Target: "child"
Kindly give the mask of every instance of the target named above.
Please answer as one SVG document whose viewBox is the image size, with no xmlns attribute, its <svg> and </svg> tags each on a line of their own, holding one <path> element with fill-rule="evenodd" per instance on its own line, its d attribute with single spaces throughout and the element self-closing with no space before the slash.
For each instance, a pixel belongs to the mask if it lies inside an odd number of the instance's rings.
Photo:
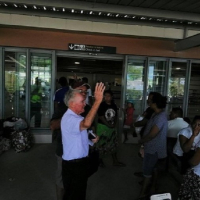
<svg viewBox="0 0 200 200">
<path fill-rule="evenodd" d="M 134 106 L 133 103 L 129 102 L 127 104 L 127 108 L 124 110 L 125 114 L 124 129 L 124 143 L 128 140 L 127 135 L 130 130 L 132 130 L 133 126 L 132 128 L 133 124 L 133 115 L 135 108 L 134 110 Z"/>
</svg>

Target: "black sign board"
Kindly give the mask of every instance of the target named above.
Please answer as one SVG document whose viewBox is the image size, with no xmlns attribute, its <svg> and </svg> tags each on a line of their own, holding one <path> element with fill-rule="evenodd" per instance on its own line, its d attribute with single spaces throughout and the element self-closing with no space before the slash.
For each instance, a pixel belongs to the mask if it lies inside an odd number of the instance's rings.
<svg viewBox="0 0 200 200">
<path fill-rule="evenodd" d="M 71 51 L 77 51 L 86 52 L 97 53 L 101 53 L 116 54 L 116 47 L 102 46 L 89 45 L 81 44 L 77 44 L 69 43 L 68 48 Z"/>
</svg>

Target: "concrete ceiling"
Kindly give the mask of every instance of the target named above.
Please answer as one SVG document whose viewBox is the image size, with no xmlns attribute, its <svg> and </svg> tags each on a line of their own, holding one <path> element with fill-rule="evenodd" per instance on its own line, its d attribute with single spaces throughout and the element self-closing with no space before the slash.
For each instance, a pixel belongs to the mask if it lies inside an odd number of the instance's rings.
<svg viewBox="0 0 200 200">
<path fill-rule="evenodd" d="M 63 18 L 78 18 L 90 20 L 95 20 L 111 22 L 115 22 L 120 21 L 120 23 L 134 23 L 157 24 L 161 26 L 192 26 L 195 28 L 200 28 L 200 1 L 198 0 L 131 0 L 37 0 L 33 1 L 27 0 L 5 0 L 0 2 L 0 12 L 20 12 L 25 14 L 28 13 L 37 15 L 52 15 Z"/>
</svg>

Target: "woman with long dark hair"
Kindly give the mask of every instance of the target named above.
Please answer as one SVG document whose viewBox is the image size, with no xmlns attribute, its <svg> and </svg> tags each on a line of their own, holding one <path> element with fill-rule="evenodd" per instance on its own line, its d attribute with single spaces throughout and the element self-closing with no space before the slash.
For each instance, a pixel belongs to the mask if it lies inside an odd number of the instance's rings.
<svg viewBox="0 0 200 200">
<path fill-rule="evenodd" d="M 160 161 L 167 157 L 167 129 L 168 125 L 167 120 L 167 116 L 165 112 L 165 110 L 167 102 L 167 97 L 161 95 L 160 93 L 154 92 L 151 99 L 149 101 L 149 107 L 155 111 L 150 119 L 147 123 L 144 131 L 143 136 L 139 142 L 144 145 L 144 152 L 143 169 L 143 173 L 144 179 L 141 191 L 140 196 L 141 199 L 145 198 L 150 192 L 150 186 L 154 187 L 153 190 L 155 188 L 156 180 L 156 166 L 158 166 L 159 161 Z"/>
</svg>

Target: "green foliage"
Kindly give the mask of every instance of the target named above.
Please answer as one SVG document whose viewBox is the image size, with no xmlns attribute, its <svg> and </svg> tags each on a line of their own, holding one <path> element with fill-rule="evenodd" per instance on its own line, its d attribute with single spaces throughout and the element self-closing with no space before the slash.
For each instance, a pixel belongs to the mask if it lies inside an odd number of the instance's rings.
<svg viewBox="0 0 200 200">
<path fill-rule="evenodd" d="M 135 90 L 135 88 L 131 89 L 127 89 L 127 100 L 140 100 L 143 94 L 141 90 Z"/>
<path fill-rule="evenodd" d="M 184 83 L 181 83 L 180 78 L 174 78 L 170 80 L 169 94 L 170 96 L 174 96 L 183 95 L 184 93 Z"/>
<path fill-rule="evenodd" d="M 129 64 L 128 69 L 128 79 L 130 80 L 134 80 L 141 79 L 143 74 L 143 66 L 136 66 L 132 65 L 130 66 Z"/>
</svg>

